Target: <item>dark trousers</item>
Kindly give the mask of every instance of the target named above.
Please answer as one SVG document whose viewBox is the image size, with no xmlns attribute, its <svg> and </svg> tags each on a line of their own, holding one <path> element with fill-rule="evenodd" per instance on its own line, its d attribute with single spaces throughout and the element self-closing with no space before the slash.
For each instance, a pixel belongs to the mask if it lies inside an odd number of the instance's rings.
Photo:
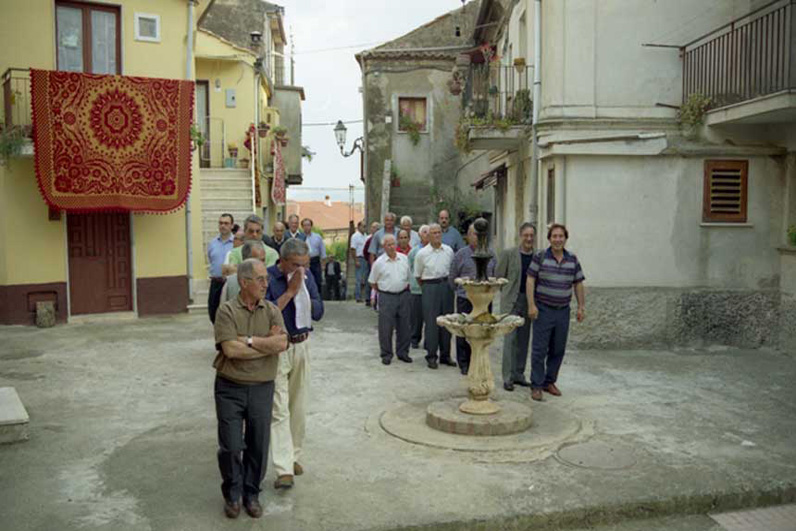
<svg viewBox="0 0 796 531">
<path fill-rule="evenodd" d="M 340 289 L 339 281 L 339 277 L 331 277 L 327 276 L 326 280 L 328 295 L 328 300 L 340 300 L 340 294 L 339 287 Z"/>
<path fill-rule="evenodd" d="M 395 332 L 396 338 L 395 354 L 399 357 L 405 357 L 409 355 L 410 341 L 410 294 L 408 290 L 400 294 L 396 294 L 379 291 L 378 329 L 379 333 L 380 354 L 383 359 L 391 359 L 393 355 L 393 332 Z"/>
<path fill-rule="evenodd" d="M 537 318 L 533 323 L 533 331 L 531 365 L 531 382 L 533 388 L 542 388 L 557 381 L 558 373 L 564 357 L 568 335 L 568 331 L 570 319 L 570 307 L 556 308 L 537 303 L 539 313 Z"/>
<path fill-rule="evenodd" d="M 510 383 L 526 380 L 525 373 L 528 355 L 530 334 L 532 325 L 532 321 L 527 317 L 527 299 L 525 293 L 520 293 L 512 309 L 511 314 L 525 318 L 525 323 L 520 327 L 516 329 L 506 336 L 504 342 L 502 362 L 502 375 L 504 383 Z"/>
<path fill-rule="evenodd" d="M 458 365 L 464 373 L 469 367 L 471 356 L 471 347 L 469 343 L 465 338 L 456 336 L 456 354 Z M 465 298 L 457 296 L 456 299 L 457 309 L 457 313 L 470 313 L 473 308 L 471 302 Z"/>
<path fill-rule="evenodd" d="M 211 322 L 214 323 L 217 310 L 220 304 L 220 300 L 221 294 L 225 281 L 223 280 L 211 279 L 208 297 L 208 311 Z"/>
<path fill-rule="evenodd" d="M 318 293 L 321 294 L 322 292 L 322 278 L 321 261 L 320 257 L 314 257 L 310 259 L 310 264 L 309 268 L 314 278 L 316 285 L 318 289 Z"/>
<path fill-rule="evenodd" d="M 274 388 L 274 382 L 270 381 L 251 385 L 242 385 L 217 376 L 215 382 L 214 390 L 218 427 L 218 463 L 222 478 L 222 494 L 227 501 L 250 500 L 257 499 L 260 492 L 260 485 L 265 475 L 268 459 Z"/>
<path fill-rule="evenodd" d="M 423 317 L 422 294 L 411 294 L 411 345 L 419 345 L 423 334 Z"/>
<path fill-rule="evenodd" d="M 422 303 L 424 319 L 425 333 L 424 347 L 427 353 L 426 361 L 436 361 L 439 353 L 439 359 L 450 360 L 451 334 L 443 327 L 437 325 L 436 318 L 441 315 L 453 313 L 453 293 L 446 281 L 432 283 L 422 283 Z"/>
</svg>

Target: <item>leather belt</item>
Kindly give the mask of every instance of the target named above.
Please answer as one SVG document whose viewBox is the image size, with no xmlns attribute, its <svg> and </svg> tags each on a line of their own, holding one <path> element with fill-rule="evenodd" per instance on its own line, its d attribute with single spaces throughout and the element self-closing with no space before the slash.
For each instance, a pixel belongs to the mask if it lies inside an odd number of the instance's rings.
<svg viewBox="0 0 796 531">
<path fill-rule="evenodd" d="M 428 279 L 422 279 L 423 284 L 433 284 L 440 283 L 448 280 L 447 279 L 447 278 L 442 277 L 444 278 Z"/>
<path fill-rule="evenodd" d="M 393 292 L 382 290 L 378 290 L 379 293 L 394 295 L 400 295 L 408 291 L 408 288 L 405 289 L 399 292 Z"/>
<path fill-rule="evenodd" d="M 308 339 L 309 338 L 309 334 L 310 333 L 306 332 L 304 333 L 292 336 L 289 336 L 289 343 L 296 344 L 301 343 Z"/>
</svg>

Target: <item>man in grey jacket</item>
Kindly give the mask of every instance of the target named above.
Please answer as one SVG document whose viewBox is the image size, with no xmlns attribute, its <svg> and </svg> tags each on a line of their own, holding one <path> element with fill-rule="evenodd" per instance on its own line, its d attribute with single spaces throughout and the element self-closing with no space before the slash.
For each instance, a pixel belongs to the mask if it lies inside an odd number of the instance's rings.
<svg viewBox="0 0 796 531">
<path fill-rule="evenodd" d="M 495 277 L 509 279 L 508 283 L 504 285 L 501 291 L 501 313 L 509 313 L 526 318 L 523 326 L 516 329 L 505 338 L 504 343 L 502 365 L 503 385 L 505 390 L 514 391 L 514 385 L 531 386 L 524 374 L 527 363 L 531 328 L 531 321 L 527 316 L 527 303 L 525 291 L 527 270 L 533 256 L 534 251 L 535 229 L 533 224 L 525 222 L 519 227 L 519 246 L 506 249 L 500 253 L 495 270 Z"/>
</svg>

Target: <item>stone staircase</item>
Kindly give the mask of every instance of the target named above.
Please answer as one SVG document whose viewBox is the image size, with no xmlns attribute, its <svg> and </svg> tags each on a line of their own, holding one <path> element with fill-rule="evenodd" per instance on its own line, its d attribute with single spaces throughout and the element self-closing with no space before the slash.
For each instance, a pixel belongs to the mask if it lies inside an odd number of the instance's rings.
<svg viewBox="0 0 796 531">
<path fill-rule="evenodd" d="M 403 181 L 400 187 L 391 188 L 390 195 L 390 210 L 396 214 L 400 220 L 401 216 L 408 215 L 412 218 L 415 226 L 417 226 L 428 223 L 431 219 L 433 207 L 431 199 L 431 187 L 426 183 L 416 183 Z"/>
<path fill-rule="evenodd" d="M 203 244 L 202 249 L 194 249 L 195 254 L 200 252 L 205 257 L 208 242 L 218 235 L 218 219 L 222 213 L 228 213 L 232 215 L 236 223 L 242 226 L 244 219 L 252 213 L 252 194 L 250 169 L 235 169 L 203 168 L 200 170 L 202 209 L 202 226 L 194 230 L 201 230 Z M 206 312 L 209 283 L 207 279 L 207 270 L 194 271 L 194 304 L 189 306 L 189 312 Z"/>
</svg>

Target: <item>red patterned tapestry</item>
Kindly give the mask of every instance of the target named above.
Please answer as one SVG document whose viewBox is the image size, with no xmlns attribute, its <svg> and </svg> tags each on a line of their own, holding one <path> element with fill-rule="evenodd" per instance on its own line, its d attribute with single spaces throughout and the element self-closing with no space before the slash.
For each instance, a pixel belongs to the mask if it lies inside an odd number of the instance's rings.
<svg viewBox="0 0 796 531">
<path fill-rule="evenodd" d="M 274 163 L 274 176 L 271 187 L 271 197 L 274 204 L 278 206 L 284 205 L 286 201 L 286 172 L 281 143 L 278 139 L 273 139 Z"/>
<path fill-rule="evenodd" d="M 189 81 L 123 76 L 30 70 L 36 173 L 41 193 L 49 206 L 69 212 L 110 211 L 164 213 L 174 211 L 183 205 L 190 190 L 192 160 L 190 130 L 193 117 L 194 83 Z"/>
</svg>

